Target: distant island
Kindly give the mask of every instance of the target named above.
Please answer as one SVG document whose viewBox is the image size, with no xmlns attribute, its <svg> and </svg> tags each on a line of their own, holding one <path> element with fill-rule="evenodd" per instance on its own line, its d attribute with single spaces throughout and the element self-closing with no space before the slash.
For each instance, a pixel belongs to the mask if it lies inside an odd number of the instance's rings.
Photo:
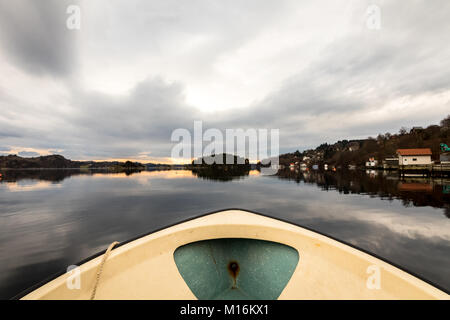
<svg viewBox="0 0 450 320">
<path fill-rule="evenodd" d="M 191 165 L 186 165 L 186 169 L 192 170 L 193 174 L 200 178 L 209 180 L 228 181 L 241 178 L 249 175 L 249 173 L 252 168 L 249 160 L 235 155 L 227 154 L 221 154 L 206 156 L 192 161 Z"/>
</svg>

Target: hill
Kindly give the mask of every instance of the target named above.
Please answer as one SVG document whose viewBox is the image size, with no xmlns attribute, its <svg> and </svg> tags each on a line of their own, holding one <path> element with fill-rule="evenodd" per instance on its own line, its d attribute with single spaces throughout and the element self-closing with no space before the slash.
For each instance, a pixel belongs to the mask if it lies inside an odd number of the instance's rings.
<svg viewBox="0 0 450 320">
<path fill-rule="evenodd" d="M 280 164 L 287 166 L 291 163 L 299 162 L 303 161 L 312 164 L 320 164 L 325 163 L 337 166 L 346 166 L 350 165 L 363 166 L 370 157 L 380 160 L 390 157 L 396 157 L 396 149 L 405 148 L 430 148 L 433 153 L 433 160 L 438 161 L 440 152 L 440 143 L 450 144 L 450 115 L 441 121 L 439 125 L 431 125 L 425 128 L 419 127 L 414 127 L 410 129 L 403 127 L 395 134 L 388 133 L 380 134 L 375 138 L 371 137 L 359 140 L 342 140 L 332 144 L 324 143 L 314 149 L 284 154 L 280 156 Z"/>
<path fill-rule="evenodd" d="M 0 168 L 28 169 L 31 168 L 79 168 L 80 164 L 76 162 L 67 159 L 60 155 L 54 155 L 26 158 L 15 155 L 9 155 L 7 156 L 0 156 Z"/>
<path fill-rule="evenodd" d="M 52 155 L 27 158 L 14 155 L 9 155 L 7 156 L 0 156 L 0 168 L 20 169 L 55 168 L 59 169 L 76 168 L 104 168 L 114 170 L 130 170 L 145 169 L 145 166 L 137 162 L 133 162 L 129 161 L 125 162 L 121 162 L 113 161 L 113 162 L 75 161 L 70 160 L 60 155 Z"/>
</svg>

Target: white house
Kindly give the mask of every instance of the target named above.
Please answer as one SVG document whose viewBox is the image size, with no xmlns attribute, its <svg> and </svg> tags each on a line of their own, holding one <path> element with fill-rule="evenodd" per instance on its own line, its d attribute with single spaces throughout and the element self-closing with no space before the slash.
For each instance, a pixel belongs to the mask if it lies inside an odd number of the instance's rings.
<svg viewBox="0 0 450 320">
<path fill-rule="evenodd" d="M 431 149 L 427 148 L 422 148 L 420 149 L 399 149 L 397 150 L 398 160 L 399 165 L 428 165 L 432 164 L 431 158 L 432 154 Z"/>
<path fill-rule="evenodd" d="M 373 158 L 369 158 L 369 161 L 366 162 L 366 167 L 376 167 L 378 165 L 378 161 Z"/>
</svg>

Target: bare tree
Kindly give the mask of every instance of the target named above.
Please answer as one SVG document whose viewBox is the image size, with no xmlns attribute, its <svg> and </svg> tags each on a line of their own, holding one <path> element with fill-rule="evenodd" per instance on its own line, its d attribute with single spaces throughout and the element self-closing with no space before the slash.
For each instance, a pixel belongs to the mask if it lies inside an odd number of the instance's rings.
<svg viewBox="0 0 450 320">
<path fill-rule="evenodd" d="M 440 123 L 441 127 L 448 128 L 450 128 L 450 115 L 447 116 L 447 117 L 443 119 Z"/>
<path fill-rule="evenodd" d="M 406 127 L 402 127 L 399 131 L 400 136 L 401 135 L 403 135 L 407 134 L 408 130 Z"/>
</svg>

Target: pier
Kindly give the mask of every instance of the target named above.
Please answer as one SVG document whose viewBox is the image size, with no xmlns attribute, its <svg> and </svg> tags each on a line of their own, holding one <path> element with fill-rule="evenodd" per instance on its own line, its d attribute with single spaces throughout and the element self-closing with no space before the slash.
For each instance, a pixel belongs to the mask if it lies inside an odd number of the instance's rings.
<svg viewBox="0 0 450 320">
<path fill-rule="evenodd" d="M 398 169 L 401 175 L 412 173 L 415 173 L 433 176 L 448 175 L 450 175 L 450 163 L 444 163 L 446 164 L 442 164 L 420 165 L 402 165 L 398 166 Z M 393 169 L 391 165 L 391 170 Z"/>
</svg>

